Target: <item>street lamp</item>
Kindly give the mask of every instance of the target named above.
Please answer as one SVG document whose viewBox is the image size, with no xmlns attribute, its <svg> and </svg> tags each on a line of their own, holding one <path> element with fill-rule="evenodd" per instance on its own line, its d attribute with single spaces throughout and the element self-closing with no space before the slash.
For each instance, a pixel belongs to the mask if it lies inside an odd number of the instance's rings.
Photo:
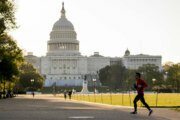
<svg viewBox="0 0 180 120">
<path fill-rule="evenodd" d="M 165 82 L 167 79 L 168 72 L 165 72 Z"/>
<path fill-rule="evenodd" d="M 156 79 L 154 78 L 151 80 L 153 81 L 153 85 L 155 85 L 155 83 Z"/>
<path fill-rule="evenodd" d="M 168 87 L 167 79 L 168 77 L 168 72 L 166 71 L 164 76 L 164 80 L 166 88 L 167 90 Z"/>
<path fill-rule="evenodd" d="M 156 106 L 157 108 L 158 98 L 158 88 L 157 88 L 156 101 Z M 157 80 L 154 78 L 152 80 L 154 85 L 154 82 Z"/>
<path fill-rule="evenodd" d="M 32 85 L 32 94 L 34 98 L 34 92 L 33 87 L 34 79 L 29 80 L 31 81 Z"/>
<path fill-rule="evenodd" d="M 94 94 L 96 91 L 96 85 L 95 87 L 96 79 L 94 78 L 92 79 L 94 83 Z"/>
<path fill-rule="evenodd" d="M 155 78 L 152 79 L 153 83 L 157 80 Z"/>
<path fill-rule="evenodd" d="M 33 86 L 34 80 L 34 79 L 29 80 L 31 81 L 31 82 Z"/>
</svg>

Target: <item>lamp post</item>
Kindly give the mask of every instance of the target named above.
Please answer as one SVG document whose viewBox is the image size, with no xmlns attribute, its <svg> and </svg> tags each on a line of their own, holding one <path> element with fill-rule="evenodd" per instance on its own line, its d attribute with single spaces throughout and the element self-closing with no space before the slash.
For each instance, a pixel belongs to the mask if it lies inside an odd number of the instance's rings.
<svg viewBox="0 0 180 120">
<path fill-rule="evenodd" d="M 165 75 L 166 80 L 167 78 L 168 72 L 166 70 Z"/>
<path fill-rule="evenodd" d="M 158 88 L 157 88 L 156 101 L 156 106 L 157 108 L 158 98 Z M 152 80 L 154 85 L 154 82 L 157 80 L 154 78 Z"/>
<path fill-rule="evenodd" d="M 154 82 L 157 80 L 154 78 L 152 80 L 154 85 Z"/>
<path fill-rule="evenodd" d="M 91 79 L 93 80 L 94 86 L 94 93 L 96 93 L 96 85 L 95 87 L 96 79 L 95 78 Z"/>
<path fill-rule="evenodd" d="M 34 79 L 29 80 L 31 81 L 32 87 L 32 94 L 34 98 L 34 89 L 33 91 L 34 87 L 33 89 Z"/>
<path fill-rule="evenodd" d="M 31 81 L 31 82 L 33 86 L 34 80 L 34 79 L 29 80 Z"/>
<path fill-rule="evenodd" d="M 167 82 L 168 72 L 166 70 L 165 75 L 164 79 L 165 77 L 164 82 L 165 80 L 166 90 L 168 85 Z"/>
<path fill-rule="evenodd" d="M 31 81 L 32 87 L 33 89 L 34 79 L 29 80 Z"/>
</svg>

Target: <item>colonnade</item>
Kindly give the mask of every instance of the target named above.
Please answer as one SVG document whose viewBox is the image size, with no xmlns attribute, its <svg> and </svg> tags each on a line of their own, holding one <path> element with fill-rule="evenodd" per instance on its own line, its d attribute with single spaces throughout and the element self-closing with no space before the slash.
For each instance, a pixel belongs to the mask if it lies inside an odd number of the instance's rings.
<svg viewBox="0 0 180 120">
<path fill-rule="evenodd" d="M 49 43 L 48 46 L 48 50 L 79 50 L 79 44 L 77 43 Z"/>
</svg>

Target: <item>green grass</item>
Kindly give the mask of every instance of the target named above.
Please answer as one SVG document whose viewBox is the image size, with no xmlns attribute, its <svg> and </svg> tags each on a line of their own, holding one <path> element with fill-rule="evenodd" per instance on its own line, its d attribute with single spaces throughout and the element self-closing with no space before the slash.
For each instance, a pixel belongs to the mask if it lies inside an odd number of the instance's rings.
<svg viewBox="0 0 180 120">
<path fill-rule="evenodd" d="M 180 112 L 180 108 L 174 108 L 171 110 L 174 110 L 178 112 Z"/>
<path fill-rule="evenodd" d="M 133 101 L 136 95 L 136 94 L 104 94 L 95 94 L 97 95 L 91 94 L 87 95 L 89 94 L 84 95 L 80 94 L 76 94 L 72 96 L 72 99 L 83 101 L 95 102 L 98 103 L 109 104 L 116 105 L 129 106 L 133 106 Z M 165 94 L 161 93 L 163 94 L 158 94 L 158 97 L 157 94 L 145 94 L 145 99 L 148 104 L 153 107 L 153 106 L 156 107 L 156 98 L 158 98 L 157 105 L 159 107 L 169 107 L 180 106 L 180 93 L 172 94 L 174 93 Z M 138 105 L 138 106 L 142 106 L 141 102 L 139 100 Z M 63 97 L 62 95 L 61 97 Z"/>
</svg>

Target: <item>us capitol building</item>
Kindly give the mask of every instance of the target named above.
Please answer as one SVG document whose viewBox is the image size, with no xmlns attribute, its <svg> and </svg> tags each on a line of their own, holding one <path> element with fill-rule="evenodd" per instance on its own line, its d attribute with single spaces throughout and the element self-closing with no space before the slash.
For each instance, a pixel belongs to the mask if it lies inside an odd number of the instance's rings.
<svg viewBox="0 0 180 120">
<path fill-rule="evenodd" d="M 64 3 L 62 3 L 61 17 L 60 18 L 53 26 L 52 30 L 50 33 L 50 39 L 47 43 L 47 52 L 46 56 L 39 57 L 35 56 L 34 56 L 32 52 L 29 52 L 27 56 L 25 56 L 26 62 L 32 63 L 45 78 L 45 82 L 44 86 L 49 87 L 53 85 L 54 84 L 56 84 L 56 86 L 82 86 L 82 84 L 85 74 L 86 76 L 88 81 L 88 85 L 92 87 L 94 78 L 96 80 L 95 84 L 97 85 L 101 85 L 100 81 L 98 79 L 98 71 L 102 68 L 108 65 L 123 63 L 126 68 L 131 69 L 138 69 L 138 67 L 143 65 L 144 64 L 154 64 L 159 67 L 160 70 L 161 68 L 161 56 L 155 56 L 139 54 L 140 55 L 130 55 L 130 51 L 128 49 L 125 51 L 125 55 L 122 57 L 105 57 L 100 55 L 99 52 L 94 52 L 94 55 L 88 57 L 84 56 L 82 56 L 79 50 L 79 42 L 77 39 L 77 35 L 74 29 L 73 25 L 66 17 L 64 6 Z"/>
</svg>

